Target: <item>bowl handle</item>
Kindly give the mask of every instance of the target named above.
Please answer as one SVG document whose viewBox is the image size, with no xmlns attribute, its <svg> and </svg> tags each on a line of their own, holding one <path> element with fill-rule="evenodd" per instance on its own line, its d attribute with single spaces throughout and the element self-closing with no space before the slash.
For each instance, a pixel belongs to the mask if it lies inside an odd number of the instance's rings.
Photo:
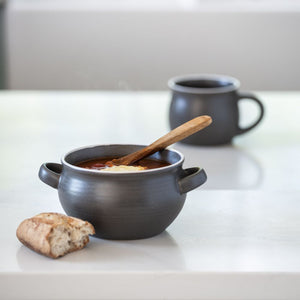
<svg viewBox="0 0 300 300">
<path fill-rule="evenodd" d="M 52 187 L 55 188 L 59 187 L 58 186 L 59 180 L 62 170 L 62 166 L 61 164 L 53 163 L 45 163 L 41 165 L 39 172 L 39 176 L 40 180 Z"/>
<path fill-rule="evenodd" d="M 179 189 L 181 194 L 183 194 L 188 192 L 196 188 L 206 182 L 207 178 L 207 176 L 204 170 L 198 167 L 194 167 L 192 168 L 184 169 L 183 172 L 183 177 L 180 178 L 178 182 L 179 184 Z"/>
</svg>

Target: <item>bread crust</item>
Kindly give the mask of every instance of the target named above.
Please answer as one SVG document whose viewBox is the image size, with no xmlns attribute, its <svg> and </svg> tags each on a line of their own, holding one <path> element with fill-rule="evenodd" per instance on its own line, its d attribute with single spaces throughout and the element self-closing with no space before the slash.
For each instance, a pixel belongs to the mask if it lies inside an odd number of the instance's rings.
<svg viewBox="0 0 300 300">
<path fill-rule="evenodd" d="M 86 221 L 58 213 L 42 213 L 30 218 L 24 220 L 18 227 L 16 233 L 18 239 L 23 244 L 34 251 L 52 258 L 56 258 L 66 254 L 84 248 L 89 241 L 89 234 L 91 235 L 95 234 L 95 230 L 92 224 Z M 59 227 L 70 237 L 72 232 L 76 231 L 83 234 L 79 244 L 69 242 L 70 245 L 67 250 L 62 253 L 54 253 L 53 249 L 54 245 L 52 239 L 52 235 L 54 234 L 54 230 Z"/>
</svg>

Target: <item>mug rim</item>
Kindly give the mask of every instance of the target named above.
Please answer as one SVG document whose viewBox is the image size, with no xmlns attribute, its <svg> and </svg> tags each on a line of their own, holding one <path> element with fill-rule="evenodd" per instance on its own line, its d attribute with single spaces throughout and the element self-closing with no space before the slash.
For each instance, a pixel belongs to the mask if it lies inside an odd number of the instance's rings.
<svg viewBox="0 0 300 300">
<path fill-rule="evenodd" d="M 162 149 L 163 151 L 167 150 L 168 151 L 173 152 L 178 154 L 180 158 L 177 162 L 164 167 L 157 168 L 145 170 L 133 171 L 120 171 L 108 172 L 99 170 L 82 168 L 72 164 L 66 161 L 67 156 L 78 151 L 97 147 L 122 146 L 135 146 L 146 147 L 146 145 L 134 144 L 96 144 L 94 145 L 89 145 L 80 147 L 69 151 L 61 157 L 61 161 L 62 165 L 66 166 L 71 169 L 77 171 L 82 172 L 86 174 L 95 174 L 103 176 L 107 176 L 122 175 L 122 174 L 127 175 L 146 174 L 167 171 L 183 164 L 185 158 L 183 154 L 177 150 L 169 148 Z"/>
<path fill-rule="evenodd" d="M 192 93 L 196 94 L 198 93 L 207 94 L 220 93 L 229 92 L 237 90 L 240 86 L 240 81 L 232 76 L 217 74 L 208 74 L 202 73 L 204 74 L 191 74 L 176 76 L 169 79 L 168 83 L 168 87 L 172 90 L 178 92 L 188 93 Z M 180 85 L 180 82 L 188 81 L 191 80 L 210 80 L 228 82 L 232 84 L 226 86 L 214 87 L 210 88 L 190 87 Z"/>
</svg>

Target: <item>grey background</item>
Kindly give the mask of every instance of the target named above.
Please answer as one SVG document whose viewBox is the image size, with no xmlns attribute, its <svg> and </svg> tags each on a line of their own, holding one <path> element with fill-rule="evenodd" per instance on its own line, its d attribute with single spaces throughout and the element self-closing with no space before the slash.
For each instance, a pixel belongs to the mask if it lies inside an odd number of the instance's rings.
<svg viewBox="0 0 300 300">
<path fill-rule="evenodd" d="M 227 74 L 239 78 L 243 89 L 256 90 L 299 90 L 300 84 L 300 38 L 300 10 L 299 1 L 251 1 L 245 6 L 236 4 L 243 2 L 228 1 L 227 7 L 223 2 L 216 0 L 212 2 L 202 1 L 173 2 L 173 6 L 168 2 L 162 7 L 145 7 L 133 9 L 107 3 L 124 3 L 119 1 L 89 1 L 82 3 L 76 0 L 62 1 L 29 1 L 13 0 L 8 2 L 6 13 L 6 43 L 7 89 L 68 89 L 91 90 L 96 89 L 131 90 L 156 90 L 167 89 L 167 80 L 173 76 L 192 73 L 208 73 Z"/>
<path fill-rule="evenodd" d="M 2 1 L 0 0 L 0 89 L 3 89 L 5 86 L 5 43 L 5 27 L 4 22 L 5 24 L 4 17 L 4 1 Z"/>
</svg>

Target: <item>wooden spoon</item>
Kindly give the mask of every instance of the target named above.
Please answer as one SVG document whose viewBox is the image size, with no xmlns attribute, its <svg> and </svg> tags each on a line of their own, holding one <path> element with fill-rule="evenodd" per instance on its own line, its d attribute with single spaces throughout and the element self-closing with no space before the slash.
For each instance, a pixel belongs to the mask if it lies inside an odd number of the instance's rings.
<svg viewBox="0 0 300 300">
<path fill-rule="evenodd" d="M 106 162 L 106 166 L 121 165 L 129 165 L 143 158 L 163 149 L 170 145 L 175 143 L 189 136 L 206 127 L 211 124 L 212 120 L 210 116 L 203 115 L 195 118 L 185 123 L 174 129 L 154 142 L 148 146 L 142 149 L 130 154 L 120 158 L 114 159 L 111 161 Z"/>
</svg>

